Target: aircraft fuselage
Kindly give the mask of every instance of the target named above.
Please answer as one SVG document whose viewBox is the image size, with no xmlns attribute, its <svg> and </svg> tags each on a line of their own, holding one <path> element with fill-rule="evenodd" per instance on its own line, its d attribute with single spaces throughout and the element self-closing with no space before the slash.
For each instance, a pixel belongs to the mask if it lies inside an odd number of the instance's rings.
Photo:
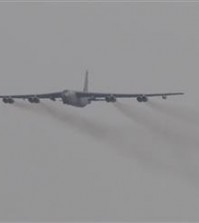
<svg viewBox="0 0 199 223">
<path fill-rule="evenodd" d="M 66 91 L 63 91 L 62 98 L 63 103 L 66 104 L 77 107 L 84 107 L 91 103 L 92 102 L 88 99 L 90 98 L 83 97 L 85 98 L 79 97 L 77 96 L 77 92 L 68 90 L 64 90 Z"/>
</svg>

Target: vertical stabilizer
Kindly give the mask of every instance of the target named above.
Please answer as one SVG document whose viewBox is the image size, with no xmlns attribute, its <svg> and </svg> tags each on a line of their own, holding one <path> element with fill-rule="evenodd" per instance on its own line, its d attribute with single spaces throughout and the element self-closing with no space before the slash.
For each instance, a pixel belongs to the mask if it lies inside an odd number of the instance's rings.
<svg viewBox="0 0 199 223">
<path fill-rule="evenodd" d="M 84 92 L 88 92 L 89 76 L 88 78 L 89 74 L 88 70 L 87 69 L 85 76 L 84 89 L 83 90 Z"/>
</svg>

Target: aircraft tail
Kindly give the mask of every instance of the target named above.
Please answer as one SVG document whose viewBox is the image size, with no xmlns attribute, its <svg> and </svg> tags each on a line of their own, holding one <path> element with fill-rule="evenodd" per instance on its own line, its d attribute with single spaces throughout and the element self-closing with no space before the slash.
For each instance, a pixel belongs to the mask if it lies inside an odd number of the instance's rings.
<svg viewBox="0 0 199 223">
<path fill-rule="evenodd" d="M 88 92 L 89 88 L 88 90 L 89 85 L 88 87 L 89 83 L 89 76 L 88 78 L 89 73 L 87 69 L 85 76 L 84 86 L 83 90 L 84 92 Z"/>
</svg>

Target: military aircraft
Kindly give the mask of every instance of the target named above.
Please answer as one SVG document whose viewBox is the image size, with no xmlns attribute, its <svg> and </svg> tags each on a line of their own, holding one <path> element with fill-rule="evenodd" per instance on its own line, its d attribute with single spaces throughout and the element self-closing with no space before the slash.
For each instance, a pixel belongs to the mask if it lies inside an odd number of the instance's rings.
<svg viewBox="0 0 199 223">
<path fill-rule="evenodd" d="M 16 99 L 21 99 L 29 101 L 31 103 L 39 103 L 43 99 L 49 99 L 53 101 L 55 101 L 60 98 L 64 105 L 65 104 L 77 107 L 84 107 L 90 104 L 93 102 L 106 101 L 104 102 L 112 103 L 116 102 L 118 98 L 136 98 L 138 102 L 147 102 L 149 97 L 162 97 L 162 99 L 167 99 L 167 96 L 172 96 L 181 95 L 185 94 L 181 92 L 171 93 L 161 93 L 147 94 L 143 93 L 139 94 L 134 94 L 112 93 L 105 93 L 89 92 L 88 87 L 89 81 L 88 77 L 89 73 L 87 70 L 86 72 L 84 84 L 84 87 L 82 91 L 63 90 L 63 91 L 51 93 L 43 94 L 38 94 L 16 95 L 0 95 L 0 100 L 1 98 L 3 102 L 7 104 L 12 104 L 14 103 Z"/>
</svg>

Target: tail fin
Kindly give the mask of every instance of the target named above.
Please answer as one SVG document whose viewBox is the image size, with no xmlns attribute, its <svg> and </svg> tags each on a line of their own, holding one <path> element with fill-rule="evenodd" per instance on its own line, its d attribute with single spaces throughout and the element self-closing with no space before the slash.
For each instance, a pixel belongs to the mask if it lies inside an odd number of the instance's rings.
<svg viewBox="0 0 199 223">
<path fill-rule="evenodd" d="M 88 92 L 89 76 L 88 78 L 89 73 L 87 69 L 85 76 L 84 89 L 83 90 L 84 92 Z"/>
</svg>

